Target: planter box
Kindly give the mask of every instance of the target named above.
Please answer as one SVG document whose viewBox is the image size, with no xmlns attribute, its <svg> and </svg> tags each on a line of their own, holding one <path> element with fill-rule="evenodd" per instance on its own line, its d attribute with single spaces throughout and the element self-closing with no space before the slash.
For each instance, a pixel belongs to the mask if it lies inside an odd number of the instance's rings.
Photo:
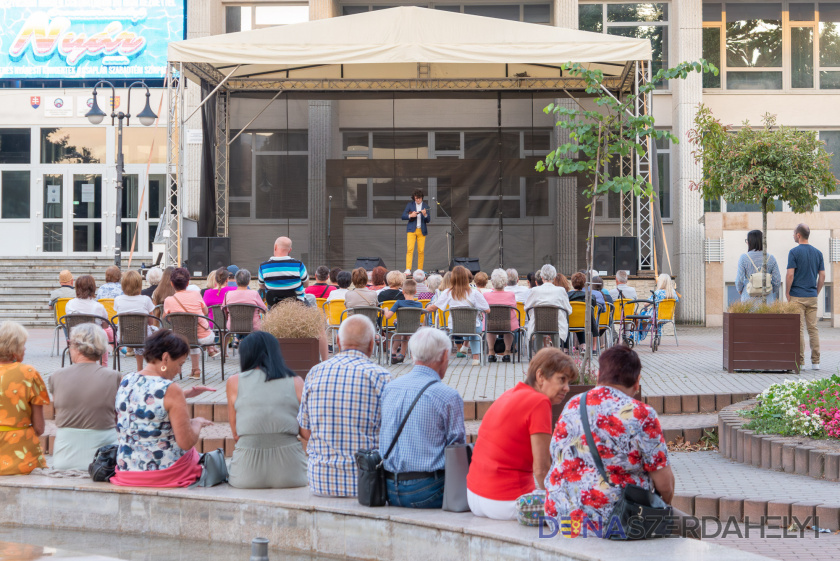
<svg viewBox="0 0 840 561">
<path fill-rule="evenodd" d="M 800 341 L 800 316 L 796 314 L 760 314 L 724 313 L 723 338 L 723 368 L 730 372 L 737 370 L 776 371 L 798 371 L 797 363 Z"/>
<path fill-rule="evenodd" d="M 565 406 L 573 397 L 586 392 L 596 387 L 595 385 L 569 385 L 569 391 L 562 402 L 557 405 L 552 405 L 552 427 L 555 426 Z M 639 401 L 642 401 L 641 390 L 640 386 L 639 392 L 633 398 Z"/>
<path fill-rule="evenodd" d="M 309 370 L 320 362 L 319 349 L 319 340 L 315 338 L 307 339 L 278 339 L 283 357 L 288 367 L 298 375 L 305 379 Z"/>
</svg>

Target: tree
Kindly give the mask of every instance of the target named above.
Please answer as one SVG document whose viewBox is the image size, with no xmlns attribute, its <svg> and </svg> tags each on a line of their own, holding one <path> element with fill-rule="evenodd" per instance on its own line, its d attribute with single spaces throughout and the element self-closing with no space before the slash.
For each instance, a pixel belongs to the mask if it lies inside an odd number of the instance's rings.
<svg viewBox="0 0 840 561">
<path fill-rule="evenodd" d="M 621 166 L 609 164 L 617 158 L 630 157 L 634 151 L 645 154 L 650 143 L 666 137 L 676 144 L 679 140 L 669 132 L 655 129 L 652 115 L 635 115 L 636 94 L 628 95 L 619 100 L 603 87 L 604 76 L 602 71 L 588 69 L 578 63 L 564 66 L 570 75 L 581 78 L 586 84 L 585 92 L 592 96 L 596 109 L 588 110 L 579 103 L 577 108 L 568 108 L 552 104 L 544 109 L 544 113 L 557 115 L 557 127 L 568 130 L 570 141 L 551 151 L 535 168 L 539 171 L 555 171 L 560 175 L 583 173 L 590 181 L 582 193 L 588 200 L 587 209 L 590 213 L 586 249 L 587 271 L 592 271 L 594 261 L 593 246 L 596 204 L 598 199 L 608 192 L 633 194 L 638 197 L 650 197 L 654 195 L 652 185 L 641 175 L 613 175 L 612 170 L 616 170 Z M 697 62 L 684 62 L 673 68 L 659 70 L 648 83 L 639 85 L 638 95 L 645 96 L 655 88 L 655 84 L 674 79 L 683 79 L 691 72 L 717 72 L 716 68 L 704 60 Z M 591 363 L 591 315 L 586 313 L 586 354 L 581 369 L 587 374 Z M 591 303 L 591 283 L 587 281 L 585 301 Z M 589 272 L 586 280 L 591 281 Z"/>
<path fill-rule="evenodd" d="M 695 118 L 695 128 L 689 132 L 689 140 L 696 147 L 692 153 L 698 163 L 702 164 L 701 181 L 691 183 L 691 189 L 698 189 L 705 199 L 724 199 L 731 202 L 760 203 L 762 212 L 763 256 L 762 260 L 763 288 L 767 287 L 767 213 L 776 210 L 776 202 L 787 202 L 794 213 L 810 212 L 817 203 L 820 195 L 829 195 L 839 185 L 831 170 L 831 158 L 825 149 L 825 143 L 817 140 L 816 131 L 804 131 L 784 126 L 776 127 L 776 117 L 768 113 L 763 117 L 764 125 L 755 129 L 746 120 L 742 128 L 735 130 L 729 125 L 722 125 L 707 107 L 701 105 Z"/>
</svg>

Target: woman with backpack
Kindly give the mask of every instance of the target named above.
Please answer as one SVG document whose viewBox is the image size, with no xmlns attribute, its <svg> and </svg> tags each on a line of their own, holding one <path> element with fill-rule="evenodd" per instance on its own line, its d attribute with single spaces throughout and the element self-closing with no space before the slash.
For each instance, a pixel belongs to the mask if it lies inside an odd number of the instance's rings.
<svg viewBox="0 0 840 561">
<path fill-rule="evenodd" d="M 776 260 L 772 255 L 768 255 L 766 275 L 766 288 L 763 288 L 763 238 L 761 230 L 752 230 L 747 235 L 748 252 L 740 256 L 738 263 L 738 269 L 735 286 L 740 296 L 741 301 L 746 301 L 752 298 L 759 298 L 767 294 L 769 303 L 778 299 L 778 293 L 781 282 L 780 272 Z"/>
</svg>

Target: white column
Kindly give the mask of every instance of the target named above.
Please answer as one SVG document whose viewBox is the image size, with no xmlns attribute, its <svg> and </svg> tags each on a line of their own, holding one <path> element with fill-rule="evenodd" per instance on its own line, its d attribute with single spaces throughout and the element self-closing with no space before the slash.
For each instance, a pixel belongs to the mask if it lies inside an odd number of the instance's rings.
<svg viewBox="0 0 840 561">
<path fill-rule="evenodd" d="M 678 280 L 678 290 L 682 296 L 678 309 L 679 319 L 684 322 L 701 323 L 705 321 L 705 275 L 703 258 L 704 226 L 699 222 L 703 215 L 703 201 L 698 192 L 690 189 L 690 182 L 701 179 L 701 167 L 695 163 L 685 134 L 693 127 L 698 105 L 702 100 L 702 74 L 691 72 L 685 80 L 673 80 L 670 85 L 674 95 L 673 110 L 673 133 L 679 138 L 680 144 L 674 146 L 672 154 L 672 164 L 675 168 L 672 178 L 672 195 L 675 202 L 675 213 L 674 222 L 676 243 L 674 249 Z M 671 33 L 671 65 L 686 61 L 696 61 L 702 57 L 702 0 L 682 0 L 671 4 L 673 15 Z"/>
<path fill-rule="evenodd" d="M 340 6 L 337 0 L 310 0 L 309 4 L 310 12 L 310 20 L 325 19 L 340 16 Z"/>
<path fill-rule="evenodd" d="M 578 0 L 553 0 L 554 22 L 554 26 L 574 29 L 578 29 Z"/>
</svg>

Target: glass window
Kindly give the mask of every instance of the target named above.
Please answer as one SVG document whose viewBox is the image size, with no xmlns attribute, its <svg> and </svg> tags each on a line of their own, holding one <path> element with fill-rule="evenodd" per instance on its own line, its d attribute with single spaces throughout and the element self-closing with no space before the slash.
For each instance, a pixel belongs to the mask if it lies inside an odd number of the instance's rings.
<svg viewBox="0 0 840 561">
<path fill-rule="evenodd" d="M 98 222 L 94 223 L 79 223 L 77 222 L 73 224 L 73 252 L 101 252 L 101 230 L 102 224 Z"/>
<path fill-rule="evenodd" d="M 166 193 L 167 190 L 166 175 L 162 174 L 150 174 L 148 180 L 149 184 L 148 188 L 149 192 L 148 215 L 149 219 L 159 219 L 161 215 L 165 213 Z"/>
<path fill-rule="evenodd" d="M 791 35 L 791 88 L 813 88 L 814 68 L 814 54 L 813 50 L 814 30 L 810 27 L 792 27 L 790 31 Z"/>
<path fill-rule="evenodd" d="M 258 152 L 279 151 L 297 151 L 306 152 L 308 149 L 308 132 L 304 131 L 282 130 L 281 131 L 261 132 L 255 132 L 254 150 Z"/>
<path fill-rule="evenodd" d="M 461 142 L 460 133 L 456 132 L 437 132 L 435 135 L 435 151 L 459 151 L 461 148 Z"/>
<path fill-rule="evenodd" d="M 0 217 L 4 219 L 30 219 L 30 171 L 2 171 L 0 190 L 2 194 L 2 212 L 0 212 Z"/>
<path fill-rule="evenodd" d="M 718 27 L 707 27 L 703 29 L 703 57 L 720 69 L 720 62 L 721 32 Z M 712 73 L 708 72 L 703 74 L 703 88 L 721 88 L 721 74 L 715 75 Z"/>
<path fill-rule="evenodd" d="M 525 209 L 527 217 L 545 217 L 549 216 L 549 198 L 548 179 L 544 177 L 538 178 L 529 177 L 525 179 Z"/>
<path fill-rule="evenodd" d="M 250 218 L 250 211 L 251 203 L 243 201 L 229 201 L 229 213 L 231 217 L 236 218 Z"/>
<path fill-rule="evenodd" d="M 782 89 L 782 73 L 770 71 L 753 72 L 739 71 L 726 72 L 727 82 L 727 89 L 738 90 L 778 90 Z"/>
<path fill-rule="evenodd" d="M 658 196 L 660 204 L 660 211 L 661 217 L 667 219 L 671 218 L 671 181 L 670 158 L 670 140 L 666 139 L 660 139 L 656 141 L 657 155 L 658 182 L 659 190 Z"/>
<path fill-rule="evenodd" d="M 256 160 L 255 211 L 258 219 L 287 219 L 308 218 L 308 155 L 257 155 Z"/>
<path fill-rule="evenodd" d="M 819 205 L 819 211 L 823 212 L 832 211 L 840 211 L 840 199 L 831 198 L 833 199 L 821 199 Z"/>
<path fill-rule="evenodd" d="M 40 149 L 40 163 L 45 164 L 103 163 L 105 159 L 105 145 L 106 131 L 105 127 L 64 127 L 60 128 L 41 128 Z"/>
<path fill-rule="evenodd" d="M 54 223 L 45 222 L 43 225 L 43 235 L 42 240 L 44 252 L 59 252 L 63 251 L 63 226 L 62 222 Z"/>
<path fill-rule="evenodd" d="M 624 4 L 607 4 L 607 22 L 645 22 L 668 21 L 668 5 L 664 3 L 626 3 Z"/>
<path fill-rule="evenodd" d="M 840 67 L 840 3 L 819 3 L 819 10 L 820 11 L 819 18 L 819 55 L 820 65 L 824 67 Z M 821 88 L 822 84 L 823 80 L 821 78 Z"/>
<path fill-rule="evenodd" d="M 225 6 L 225 32 L 230 33 L 251 30 L 251 8 L 247 6 Z"/>
<path fill-rule="evenodd" d="M 814 3 L 810 2 L 806 3 L 789 3 L 789 21 L 808 22 L 813 22 L 815 17 Z"/>
<path fill-rule="evenodd" d="M 347 216 L 356 217 L 367 217 L 368 213 L 368 178 L 347 178 L 345 181 L 345 188 L 344 193 Z"/>
<path fill-rule="evenodd" d="M 151 152 L 151 163 L 166 163 L 167 140 L 165 127 L 123 127 L 123 152 L 125 164 L 147 164 Z M 116 150 L 116 138 L 115 140 L 115 154 Z"/>
<path fill-rule="evenodd" d="M 831 160 L 831 170 L 836 178 L 840 179 L 840 131 L 819 131 L 819 139 L 825 143 L 825 150 L 832 155 Z"/>
<path fill-rule="evenodd" d="M 602 33 L 603 31 L 603 4 L 579 4 L 579 30 Z"/>
<path fill-rule="evenodd" d="M 836 71 L 820 71 L 820 89 L 840 89 L 840 72 Z"/>
<path fill-rule="evenodd" d="M 254 5 L 256 27 L 263 27 L 292 24 L 306 22 L 309 20 L 309 5 L 278 5 L 272 6 Z"/>
<path fill-rule="evenodd" d="M 520 7 L 517 3 L 513 5 L 464 5 L 464 13 L 474 15 L 509 20 L 516 21 L 520 21 Z"/>
<path fill-rule="evenodd" d="M 527 4 L 523 6 L 523 21 L 531 23 L 550 24 L 551 22 L 551 6 L 548 4 Z"/>
<path fill-rule="evenodd" d="M 43 187 L 43 198 L 44 202 L 43 215 L 44 219 L 49 219 L 54 218 L 59 219 L 63 217 L 63 174 L 45 174 L 42 179 Z"/>
<path fill-rule="evenodd" d="M 668 51 L 667 28 L 663 26 L 612 26 L 607 28 L 608 34 L 642 39 L 648 39 L 651 43 L 653 54 L 651 71 L 651 75 L 655 74 L 661 69 L 668 67 Z"/>
<path fill-rule="evenodd" d="M 97 174 L 74 174 L 73 179 L 73 215 L 75 219 L 90 219 L 102 217 L 102 202 L 101 175 Z"/>
<path fill-rule="evenodd" d="M 4 128 L 0 130 L 0 164 L 29 164 L 31 147 L 30 141 L 31 133 L 30 129 L 14 129 Z"/>
<path fill-rule="evenodd" d="M 238 136 L 234 142 L 232 142 L 229 148 L 229 192 L 231 197 L 244 196 L 251 196 L 252 192 L 252 154 L 253 134 L 247 132 Z M 231 131 L 232 136 L 239 132 L 237 131 Z"/>
<path fill-rule="evenodd" d="M 702 8 L 703 20 L 705 22 L 720 22 L 722 19 L 722 3 L 704 3 Z"/>
<path fill-rule="evenodd" d="M 369 11 L 369 6 L 342 6 L 342 14 L 346 16 L 351 15 L 362 13 Z"/>
<path fill-rule="evenodd" d="M 343 150 L 348 151 L 367 151 L 369 148 L 369 138 L 367 132 L 345 132 L 343 135 Z"/>
<path fill-rule="evenodd" d="M 551 132 L 542 130 L 544 131 L 526 131 L 524 134 L 524 150 L 529 151 L 546 152 L 550 150 Z"/>
<path fill-rule="evenodd" d="M 780 3 L 726 3 L 726 62 L 728 67 L 748 68 L 753 67 L 782 67 L 782 11 Z"/>
<path fill-rule="evenodd" d="M 721 204 L 720 199 L 714 199 L 710 200 L 706 199 L 704 202 L 704 212 L 721 212 Z"/>
</svg>

